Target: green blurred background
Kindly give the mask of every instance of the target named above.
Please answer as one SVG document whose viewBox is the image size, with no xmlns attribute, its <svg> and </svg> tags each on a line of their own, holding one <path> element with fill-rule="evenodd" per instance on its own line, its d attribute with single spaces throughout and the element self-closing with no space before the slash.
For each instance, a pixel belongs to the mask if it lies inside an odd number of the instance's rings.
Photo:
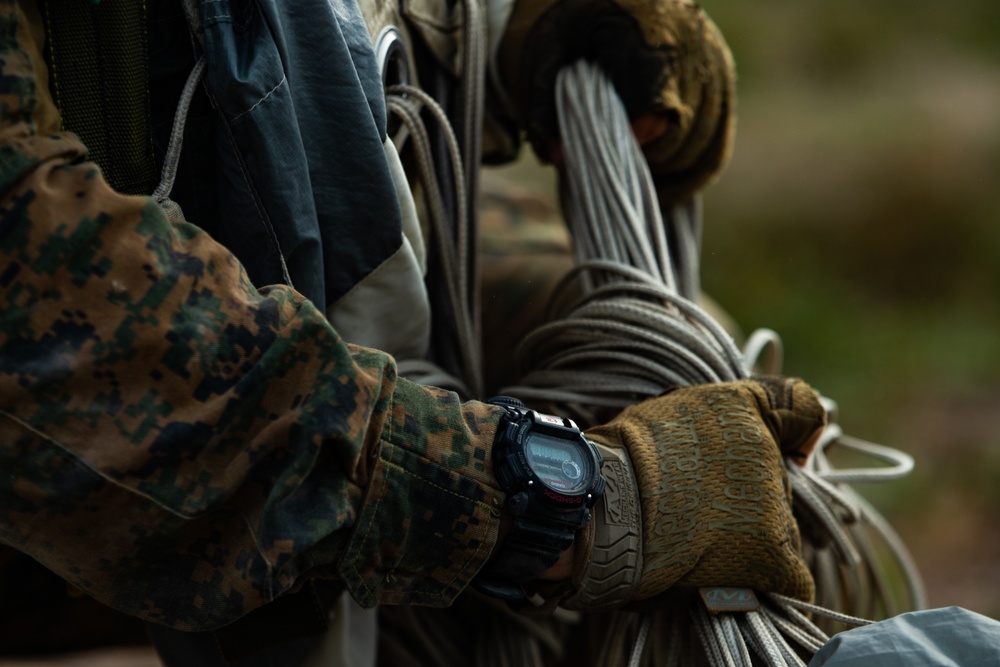
<svg viewBox="0 0 1000 667">
<path fill-rule="evenodd" d="M 801 376 L 840 405 L 840 423 L 849 434 L 903 449 L 917 457 L 917 470 L 906 481 L 858 488 L 890 518 L 912 550 L 926 580 L 932 606 L 960 605 L 1000 619 L 1000 216 L 1000 3 L 996 0 L 910 1 L 866 0 L 761 0 L 754 3 L 704 0 L 702 4 L 727 36 L 739 69 L 738 135 L 733 160 L 724 176 L 705 194 L 704 287 L 748 332 L 760 326 L 776 329 L 785 341 L 785 373 Z M 508 173 L 551 193 L 551 176 L 523 166 Z"/>
</svg>

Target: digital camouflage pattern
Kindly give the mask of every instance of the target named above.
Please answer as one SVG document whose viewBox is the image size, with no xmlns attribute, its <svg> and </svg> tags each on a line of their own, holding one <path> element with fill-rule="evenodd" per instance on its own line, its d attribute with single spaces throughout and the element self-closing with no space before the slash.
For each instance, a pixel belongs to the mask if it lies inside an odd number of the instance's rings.
<svg viewBox="0 0 1000 667">
<path fill-rule="evenodd" d="M 382 353 L 345 344 L 311 303 L 284 286 L 255 290 L 233 256 L 196 227 L 168 221 L 151 199 L 112 192 L 73 134 L 37 136 L 31 119 L 37 99 L 30 44 L 18 39 L 17 24 L 25 19 L 14 0 L 0 0 L 0 471 L 0 542 L 30 555 L 96 599 L 144 619 L 191 631 L 222 626 L 314 576 L 338 578 L 362 605 L 401 603 L 447 605 L 479 570 L 495 543 L 502 495 L 494 484 L 489 455 L 498 410 L 397 378 L 393 359 Z"/>
</svg>

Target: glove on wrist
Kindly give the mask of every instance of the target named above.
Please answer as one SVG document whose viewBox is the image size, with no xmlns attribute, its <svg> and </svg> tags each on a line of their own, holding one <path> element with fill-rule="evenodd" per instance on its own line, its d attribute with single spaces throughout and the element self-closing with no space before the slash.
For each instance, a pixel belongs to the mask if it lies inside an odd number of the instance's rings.
<svg viewBox="0 0 1000 667">
<path fill-rule="evenodd" d="M 668 121 L 666 132 L 645 147 L 646 157 L 661 197 L 676 202 L 706 186 L 728 161 L 734 134 L 735 70 L 730 51 L 718 29 L 701 9 L 690 0 L 517 0 L 496 54 L 500 82 L 512 106 L 511 112 L 526 131 L 540 157 L 547 159 L 546 141 L 559 136 L 554 93 L 557 71 L 583 57 L 599 63 L 613 82 L 632 119 L 648 112 L 660 114 Z"/>
<path fill-rule="evenodd" d="M 591 429 L 585 434 L 601 448 L 607 485 L 603 499 L 593 508 L 594 517 L 577 542 L 577 560 L 572 581 L 575 591 L 560 603 L 567 608 L 593 610 L 619 607 L 627 603 L 655 603 L 654 599 L 674 587 L 732 586 L 782 594 L 810 601 L 814 594 L 814 582 L 800 554 L 800 538 L 791 507 L 791 493 L 782 456 L 805 459 L 825 422 L 825 412 L 813 390 L 801 380 L 766 378 L 681 388 L 628 408 L 608 424 Z"/>
</svg>

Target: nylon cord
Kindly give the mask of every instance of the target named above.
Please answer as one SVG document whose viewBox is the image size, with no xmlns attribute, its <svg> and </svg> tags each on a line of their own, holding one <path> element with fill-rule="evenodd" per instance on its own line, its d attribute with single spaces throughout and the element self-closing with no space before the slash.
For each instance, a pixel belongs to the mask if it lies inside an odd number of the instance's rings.
<svg viewBox="0 0 1000 667">
<path fill-rule="evenodd" d="M 701 209 L 697 197 L 662 211 L 649 171 L 616 92 L 597 67 L 579 62 L 560 73 L 555 94 L 568 171 L 562 201 L 572 233 L 577 267 L 557 288 L 549 307 L 553 321 L 526 336 L 516 355 L 527 372 L 519 385 L 502 390 L 535 406 L 548 405 L 584 424 L 598 423 L 606 415 L 674 386 L 749 378 L 752 369 L 781 374 L 781 340 L 772 330 L 753 332 L 741 351 L 727 332 L 699 304 Z M 473 397 L 482 387 L 479 339 L 479 294 L 475 264 L 475 216 L 482 110 L 482 23 L 477 0 L 465 0 L 466 28 L 463 50 L 461 140 L 451 129 L 445 112 L 428 95 L 413 87 L 397 86 L 387 89 L 387 108 L 405 124 L 414 146 L 434 235 L 437 239 L 456 330 L 463 379 L 454 378 L 427 362 L 401 362 L 400 370 Z M 866 531 L 884 542 L 909 582 L 911 602 L 923 600 L 921 585 L 904 546 L 885 521 L 842 484 L 895 479 L 908 473 L 913 460 L 897 451 L 846 437 L 833 422 L 820 442 L 807 470 L 791 473 L 802 522 L 835 548 L 816 547 L 815 574 L 821 598 L 839 607 L 893 608 L 886 572 L 867 565 L 876 552 Z M 714 616 L 697 605 L 692 614 L 693 626 L 711 665 L 751 665 L 751 652 L 772 665 L 803 664 L 784 637 L 810 653 L 828 637 L 795 606 L 773 596 L 762 600 L 762 612 L 751 617 Z M 679 614 L 634 615 L 616 611 L 604 639 L 601 664 L 616 665 L 628 655 L 628 667 L 688 664 L 694 647 L 682 629 Z M 557 646 L 557 641 L 532 625 L 511 632 L 506 619 L 488 644 L 478 644 L 478 665 L 541 665 L 541 646 Z M 443 128 L 455 183 L 456 228 L 450 227 L 422 112 L 426 112 Z M 890 464 L 884 468 L 835 470 L 826 451 L 841 444 Z M 807 613 L 833 615 L 837 622 L 862 621 L 853 616 L 810 606 Z M 635 635 L 629 651 L 625 637 Z"/>
<path fill-rule="evenodd" d="M 477 283 L 469 277 L 470 222 L 466 188 L 462 185 L 465 181 L 465 169 L 460 147 L 444 111 L 433 98 L 415 86 L 395 85 L 386 89 L 387 109 L 405 124 L 412 141 L 433 231 L 440 257 L 458 345 L 462 377 L 456 378 L 425 361 L 400 361 L 400 372 L 410 379 L 420 382 L 454 390 L 466 397 L 481 395 L 483 386 L 480 341 L 476 301 L 468 295 L 478 290 Z M 439 125 L 445 138 L 453 178 L 456 183 L 454 208 L 458 219 L 455 234 L 451 230 L 442 193 L 435 170 L 429 133 L 421 114 L 426 110 Z"/>
<path fill-rule="evenodd" d="M 676 386 L 727 381 L 750 377 L 753 367 L 780 375 L 782 356 L 780 337 L 770 329 L 752 333 L 741 351 L 729 334 L 699 305 L 700 203 L 695 200 L 674 206 L 662 215 L 645 159 L 631 131 L 629 119 L 610 82 L 595 65 L 581 61 L 562 69 L 557 78 L 556 103 L 567 168 L 562 200 L 573 240 L 577 266 L 557 288 L 550 303 L 551 322 L 526 335 L 516 355 L 525 372 L 521 382 L 502 391 L 578 419 L 586 426 L 598 423 L 608 407 L 622 408 Z M 831 420 L 807 469 L 788 464 L 797 517 L 805 536 L 817 536 L 822 545 L 810 547 L 817 555 L 812 562 L 820 597 L 851 609 L 895 609 L 894 591 L 870 541 L 872 536 L 880 541 L 904 575 L 912 602 L 922 601 L 922 585 L 905 547 L 879 516 L 844 484 L 897 479 L 912 470 L 912 458 L 896 450 L 845 436 L 832 419 L 836 406 L 827 399 Z M 693 613 L 695 631 L 712 666 L 751 664 L 747 644 L 767 665 L 800 665 L 804 663 L 785 641 L 786 636 L 805 651 L 814 651 L 827 638 L 800 610 L 853 625 L 866 622 L 855 616 L 814 606 L 800 607 L 774 596 L 764 603 L 764 612 L 751 616 L 710 615 L 696 603 Z M 651 624 L 650 634 L 638 633 L 628 662 L 657 665 L 665 657 L 645 648 L 649 636 L 675 636 L 676 631 L 645 616 L 642 625 Z M 835 470 L 826 452 L 836 445 L 851 449 L 889 464 L 882 468 Z"/>
</svg>

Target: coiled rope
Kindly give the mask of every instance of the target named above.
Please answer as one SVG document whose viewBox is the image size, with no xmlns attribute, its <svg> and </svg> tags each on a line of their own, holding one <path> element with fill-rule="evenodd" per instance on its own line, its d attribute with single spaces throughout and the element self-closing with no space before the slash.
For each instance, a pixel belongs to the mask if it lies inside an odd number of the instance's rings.
<svg viewBox="0 0 1000 667">
<path fill-rule="evenodd" d="M 631 131 L 628 116 L 610 81 L 595 65 L 581 61 L 561 71 L 557 83 L 557 106 L 567 167 L 563 201 L 574 244 L 577 267 L 552 297 L 552 321 L 528 335 L 517 352 L 526 373 L 520 383 L 502 390 L 542 409 L 572 416 L 584 425 L 598 424 L 614 412 L 674 386 L 744 379 L 769 352 L 768 373 L 780 372 L 780 338 L 771 330 L 751 334 L 743 350 L 699 304 L 700 211 L 694 202 L 661 211 L 645 159 Z M 760 612 L 712 614 L 695 601 L 685 614 L 635 614 L 616 611 L 604 625 L 605 639 L 598 664 L 631 666 L 688 664 L 699 653 L 713 666 L 750 665 L 754 656 L 770 665 L 804 665 L 803 657 L 813 654 L 838 624 L 859 625 L 870 619 L 925 606 L 921 580 L 903 543 L 880 515 L 845 483 L 895 480 L 912 470 L 912 459 L 899 451 L 845 436 L 834 422 L 829 424 L 806 468 L 788 464 L 795 510 L 817 586 L 818 607 L 775 595 L 762 596 Z M 886 468 L 836 470 L 827 453 L 836 446 L 864 453 L 891 464 Z M 631 650 L 623 651 L 622 637 L 631 638 Z M 826 399 L 832 419 L 836 405 Z M 813 623 L 806 614 L 828 619 Z M 902 592 L 893 577 L 905 580 Z M 691 643 L 691 624 L 698 643 Z"/>
<path fill-rule="evenodd" d="M 411 143 L 431 227 L 430 235 L 435 243 L 444 281 L 452 334 L 457 350 L 457 368 L 448 372 L 432 361 L 420 359 L 399 360 L 399 374 L 414 381 L 455 391 L 465 399 L 481 396 L 484 390 L 481 352 L 480 295 L 477 261 L 477 204 L 482 146 L 481 137 L 485 99 L 486 29 L 480 0 L 463 0 L 464 21 L 461 82 L 457 97 L 457 132 L 440 103 L 417 86 L 404 84 L 390 86 L 385 89 L 387 110 L 406 127 L 403 141 Z M 449 163 L 444 171 L 437 171 L 428 120 L 432 120 L 443 138 Z M 452 194 L 452 201 L 447 201 L 447 193 Z"/>
<path fill-rule="evenodd" d="M 553 321 L 528 335 L 518 352 L 522 367 L 530 369 L 520 384 L 503 390 L 537 407 L 576 418 L 582 425 L 599 423 L 626 406 L 678 385 L 725 381 L 748 376 L 756 366 L 774 375 L 781 372 L 781 346 L 778 334 L 765 330 L 753 333 L 741 351 L 721 326 L 698 304 L 701 211 L 697 199 L 662 212 L 646 165 L 613 87 L 595 67 L 580 63 L 562 73 L 558 86 L 560 120 L 569 176 L 563 199 L 577 254 L 577 267 L 556 292 L 552 305 Z M 749 665 L 754 655 L 773 665 L 797 665 L 826 641 L 830 630 L 866 622 L 858 616 L 875 617 L 923 606 L 923 591 L 906 548 L 880 515 L 844 484 L 895 479 L 909 471 L 913 461 L 900 452 L 844 436 L 836 424 L 829 425 L 806 469 L 790 466 L 797 513 L 817 585 L 819 608 L 775 596 L 763 596 L 760 612 L 715 616 L 697 604 L 644 615 L 623 612 L 587 616 L 597 645 L 587 662 L 605 665 L 681 665 L 706 657 L 711 665 Z M 388 110 L 404 124 L 412 144 L 446 284 L 459 353 L 459 378 L 423 361 L 400 362 L 401 375 L 476 397 L 482 384 L 479 338 L 474 224 L 478 139 L 482 100 L 480 33 L 469 31 L 464 54 L 462 121 L 456 136 L 443 109 L 417 87 L 394 86 L 386 90 Z M 474 653 L 476 665 L 544 665 L 547 656 L 561 655 L 568 623 L 581 623 L 580 617 L 562 611 L 554 618 L 521 618 L 491 601 L 473 599 L 467 614 L 393 608 L 383 612 L 385 656 L 406 664 L 460 665 Z M 828 460 L 827 450 L 835 446 L 857 449 L 891 464 L 888 468 L 837 471 Z M 427 118 L 439 125 L 447 146 L 453 188 L 441 187 L 433 159 Z M 481 26 L 476 0 L 464 4 L 469 22 Z M 908 581 L 904 594 L 889 583 L 894 575 Z"/>
<path fill-rule="evenodd" d="M 431 235 L 437 246 L 458 348 L 461 379 L 424 360 L 400 360 L 399 373 L 418 382 L 453 390 L 467 397 L 482 386 L 481 363 L 475 302 L 470 299 L 468 292 L 476 284 L 468 274 L 472 264 L 468 257 L 474 241 L 470 239 L 469 209 L 462 156 L 459 144 L 445 112 L 435 100 L 419 88 L 409 85 L 396 85 L 386 89 L 387 109 L 405 125 L 409 132 L 408 140 L 412 143 L 431 226 Z M 457 221 L 453 231 L 443 193 L 435 167 L 429 132 L 422 115 L 425 110 L 437 123 L 445 139 L 452 178 L 455 184 L 453 208 Z"/>
</svg>

